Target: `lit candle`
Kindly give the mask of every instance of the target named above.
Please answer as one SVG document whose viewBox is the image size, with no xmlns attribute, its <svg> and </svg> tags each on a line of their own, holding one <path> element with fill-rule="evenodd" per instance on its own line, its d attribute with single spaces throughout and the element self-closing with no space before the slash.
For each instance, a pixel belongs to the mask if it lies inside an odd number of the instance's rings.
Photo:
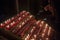
<svg viewBox="0 0 60 40">
<path fill-rule="evenodd" d="M 31 34 L 35 28 L 34 26 L 31 30 Z"/>
<path fill-rule="evenodd" d="M 10 18 L 13 20 L 14 18 L 15 17 Z"/>
<path fill-rule="evenodd" d="M 18 20 L 21 20 L 21 17 L 19 17 Z"/>
<path fill-rule="evenodd" d="M 17 27 L 21 28 L 23 26 L 20 25 Z"/>
<path fill-rule="evenodd" d="M 42 34 L 42 37 L 44 37 L 46 30 L 47 32 L 48 24 L 46 24 Z"/>
<path fill-rule="evenodd" d="M 34 16 L 30 15 L 30 19 L 31 18 Z"/>
<path fill-rule="evenodd" d="M 11 21 L 11 19 L 8 19 L 8 21 Z"/>
<path fill-rule="evenodd" d="M 22 26 L 23 25 L 26 23 L 22 22 Z"/>
<path fill-rule="evenodd" d="M 11 27 L 8 25 L 5 27 L 9 29 Z"/>
<path fill-rule="evenodd" d="M 22 11 L 22 13 L 25 13 L 27 11 Z"/>
<path fill-rule="evenodd" d="M 24 15 L 28 15 L 30 13 L 28 12 Z"/>
<path fill-rule="evenodd" d="M 13 26 L 11 25 L 15 24 L 14 20 L 10 25 Z"/>
<path fill-rule="evenodd" d="M 37 35 L 34 35 L 34 37 L 35 39 Z"/>
<path fill-rule="evenodd" d="M 45 21 L 41 21 L 42 25 L 44 22 Z"/>
<path fill-rule="evenodd" d="M 26 40 L 28 40 L 30 36 L 29 34 L 28 34 L 25 39 Z"/>
<path fill-rule="evenodd" d="M 22 16 L 25 17 L 25 15 Z"/>
<path fill-rule="evenodd" d="M 7 24 L 7 21 L 5 21 L 5 24 Z"/>
<path fill-rule="evenodd" d="M 42 33 L 42 37 L 44 37 L 45 33 Z"/>
<path fill-rule="evenodd" d="M 48 34 L 49 37 L 51 31 L 51 27 L 49 27 Z"/>
<path fill-rule="evenodd" d="M 5 24 L 1 23 L 0 25 L 3 26 Z"/>
<path fill-rule="evenodd" d="M 36 24 L 37 24 L 41 21 L 37 21 Z"/>
</svg>

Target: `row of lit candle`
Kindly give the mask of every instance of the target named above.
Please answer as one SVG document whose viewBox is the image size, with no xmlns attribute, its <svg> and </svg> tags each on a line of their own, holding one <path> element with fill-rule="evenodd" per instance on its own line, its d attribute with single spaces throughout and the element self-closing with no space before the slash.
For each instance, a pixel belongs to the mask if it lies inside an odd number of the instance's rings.
<svg viewBox="0 0 60 40">
<path fill-rule="evenodd" d="M 47 28 L 48 28 L 48 24 L 45 24 L 45 26 L 44 26 L 45 28 L 44 28 L 41 36 L 44 37 L 45 33 L 47 31 Z M 35 38 L 38 37 L 37 34 L 34 35 L 34 38 L 30 39 L 29 40 L 37 40 Z M 51 27 L 49 27 L 48 33 L 46 35 L 48 34 L 48 35 L 50 35 L 50 30 L 51 30 Z M 34 34 L 33 31 L 35 27 L 34 27 L 31 29 L 31 33 Z M 28 40 L 29 37 L 30 37 L 31 34 L 29 35 L 28 38 L 25 38 L 25 40 Z M 40 26 L 42 22 L 42 25 L 44 24 L 44 21 L 41 21 Z M 49 40 L 49 38 L 45 38 L 45 40 Z M 36 22 L 37 25 L 40 21 Z M 41 38 L 40 40 L 42 40 Z M 43 26 L 42 26 L 43 27 Z M 40 30 L 40 29 L 39 29 Z M 39 32 L 38 33 L 39 33 Z"/>
<path fill-rule="evenodd" d="M 28 32 L 28 34 L 25 36 L 24 40 L 37 40 L 37 38 L 38 36 L 41 36 L 42 38 L 39 38 L 40 40 L 49 40 L 49 36 L 50 36 L 52 29 L 45 21 L 39 20 L 38 21 L 34 21 L 35 19 L 34 19 L 33 15 L 30 15 L 30 13 L 29 12 L 23 11 L 18 14 L 17 15 L 11 18 L 10 18 L 2 23 L 0 24 L 0 26 L 6 26 L 3 28 L 10 29 L 13 33 L 17 33 L 17 34 L 22 36 L 22 35 L 25 35 L 25 32 L 28 30 L 29 32 Z M 32 29 L 29 31 L 30 28 Z M 27 24 L 29 24 L 27 25 Z M 16 26 L 14 27 L 14 26 Z M 34 22 L 33 22 L 34 21 Z M 35 24 L 35 25 L 34 24 Z M 26 25 L 26 26 L 25 25 Z M 34 26 L 33 25 L 34 25 Z M 32 27 L 32 28 L 31 27 Z M 10 28 L 11 28 L 11 29 Z M 24 36 L 23 36 L 24 37 Z M 47 37 L 46 37 L 47 36 Z"/>
<path fill-rule="evenodd" d="M 13 21 L 19 17 L 15 16 L 13 17 L 8 19 L 2 23 L 0 25 L 2 27 L 4 27 L 9 24 Z M 22 11 L 20 14 L 20 15 L 24 13 L 25 12 L 27 11 Z"/>
<path fill-rule="evenodd" d="M 44 21 L 42 21 L 41 20 L 37 22 L 38 23 L 41 21 L 42 25 L 40 24 L 40 26 L 44 27 L 42 34 L 40 31 L 42 37 L 44 37 L 45 35 L 48 35 L 48 38 L 45 38 L 45 40 L 49 40 L 49 37 L 51 32 L 51 27 L 47 23 L 45 23 L 45 26 L 42 26 L 44 24 Z M 48 29 L 48 30 L 47 30 Z M 46 32 L 47 32 L 47 33 Z M 45 34 L 46 33 L 46 34 Z"/>
</svg>

